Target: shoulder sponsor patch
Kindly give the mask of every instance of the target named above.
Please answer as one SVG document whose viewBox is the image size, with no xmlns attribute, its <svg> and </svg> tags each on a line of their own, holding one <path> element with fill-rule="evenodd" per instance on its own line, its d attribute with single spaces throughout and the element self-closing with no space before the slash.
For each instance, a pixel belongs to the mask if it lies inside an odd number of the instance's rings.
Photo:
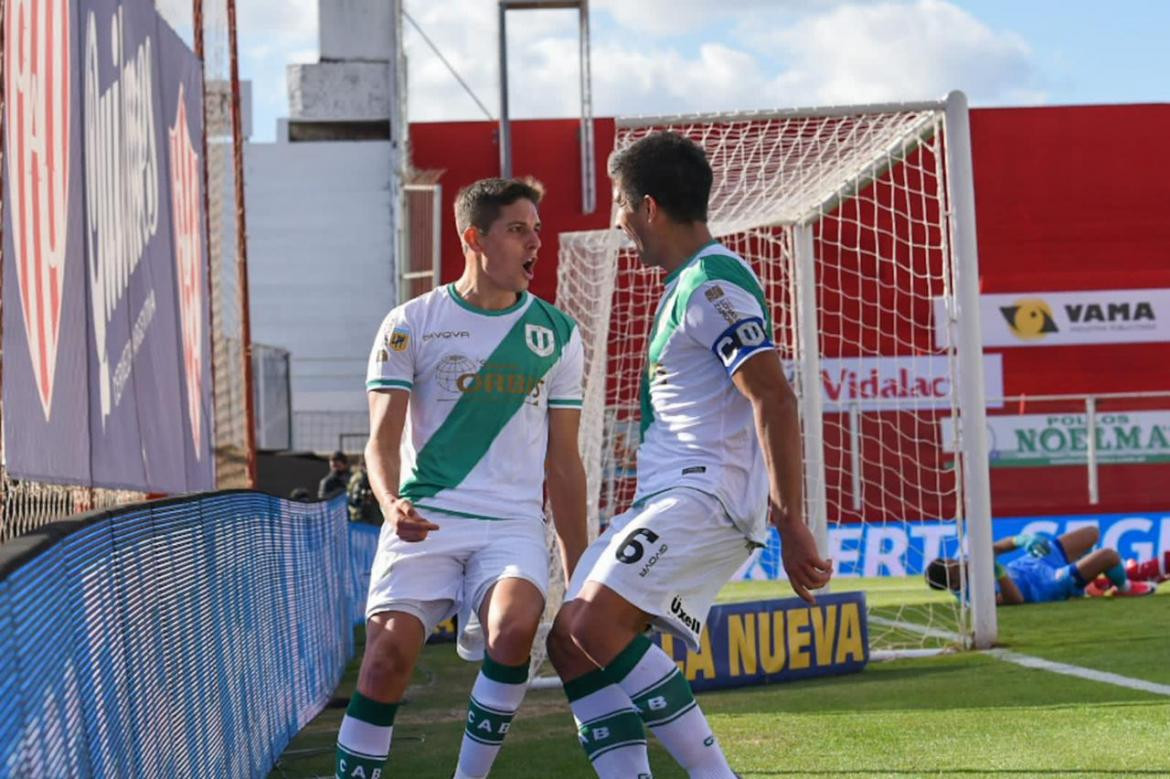
<svg viewBox="0 0 1170 779">
<path fill-rule="evenodd" d="M 410 333 L 408 329 L 399 325 L 390 334 L 387 340 L 387 344 L 392 351 L 399 352 L 405 351 L 408 348 L 410 339 Z"/>
<path fill-rule="evenodd" d="M 708 301 L 714 301 L 723 297 L 725 293 L 720 286 L 716 284 L 708 288 L 704 293 Z"/>
</svg>

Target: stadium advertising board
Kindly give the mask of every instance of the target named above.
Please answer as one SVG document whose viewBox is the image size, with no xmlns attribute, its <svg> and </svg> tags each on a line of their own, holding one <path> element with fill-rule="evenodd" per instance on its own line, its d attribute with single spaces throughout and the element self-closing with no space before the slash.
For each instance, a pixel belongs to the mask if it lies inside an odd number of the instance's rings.
<svg viewBox="0 0 1170 779">
<path fill-rule="evenodd" d="M 655 633 L 652 637 L 675 661 L 695 691 L 787 681 L 809 677 L 857 672 L 864 668 L 869 658 L 865 593 L 854 592 L 818 596 L 816 606 L 810 606 L 798 598 L 792 598 L 719 605 L 712 607 L 700 637 L 700 649 L 696 652 L 671 635 Z"/>
<path fill-rule="evenodd" d="M 209 301 L 203 212 L 201 72 L 199 62 L 145 0 L 14 0 L 7 5 L 5 30 L 4 267 L 4 432 L 7 470 L 18 478 L 162 492 L 212 489 Z"/>
<path fill-rule="evenodd" d="M 880 411 L 948 409 L 956 405 L 952 384 L 952 367 L 946 356 L 884 356 L 880 357 L 830 358 L 820 360 L 823 406 L 826 412 L 845 412 L 854 406 L 863 411 Z M 1002 405 L 1003 387 L 1002 356 L 997 354 L 982 355 L 985 391 L 989 407 L 997 408 Z M 795 365 L 789 361 L 786 366 L 790 381 L 794 380 Z"/>
<path fill-rule="evenodd" d="M 828 530 L 828 557 L 834 561 L 835 576 L 839 578 L 920 575 L 929 561 L 937 557 L 955 556 L 959 550 L 954 522 L 917 521 L 892 523 L 858 523 L 830 526 Z M 1023 532 L 1046 532 L 1057 535 L 1085 526 L 1096 526 L 1100 533 L 1100 546 L 1116 548 L 1124 559 L 1148 560 L 1170 550 L 1170 511 L 1158 513 L 998 518 L 992 522 L 993 540 L 1011 537 Z M 785 577 L 781 563 L 779 537 L 774 528 L 770 528 L 766 546 L 756 552 L 736 575 L 736 579 L 775 579 Z"/>
<path fill-rule="evenodd" d="M 1085 466 L 1088 458 L 1089 433 L 1087 416 L 1078 412 L 987 417 L 990 463 L 991 467 L 1016 467 L 1070 465 Z M 1096 415 L 1093 438 L 1097 462 L 1105 464 L 1154 463 L 1170 462 L 1170 411 L 1148 411 L 1102 412 Z M 940 421 L 940 437 L 946 451 L 954 451 L 953 418 L 949 417 Z"/>
<path fill-rule="evenodd" d="M 984 347 L 1049 346 L 1088 344 L 1170 342 L 1170 289 L 1140 289 L 1136 290 L 1104 290 L 1073 292 L 1032 292 L 980 295 L 981 329 Z M 945 300 L 938 298 L 933 301 L 937 344 L 946 344 L 948 338 Z"/>
</svg>

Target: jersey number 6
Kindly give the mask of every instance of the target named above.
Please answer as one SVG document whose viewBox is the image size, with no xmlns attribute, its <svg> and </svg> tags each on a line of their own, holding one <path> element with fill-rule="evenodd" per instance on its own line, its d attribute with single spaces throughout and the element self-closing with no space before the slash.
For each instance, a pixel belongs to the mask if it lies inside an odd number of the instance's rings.
<svg viewBox="0 0 1170 779">
<path fill-rule="evenodd" d="M 630 532 L 625 538 L 622 545 L 616 552 L 616 557 L 620 562 L 628 564 L 637 563 L 643 556 L 645 551 L 642 543 L 637 540 L 640 535 L 649 543 L 657 542 L 659 535 L 646 528 L 639 528 Z"/>
</svg>

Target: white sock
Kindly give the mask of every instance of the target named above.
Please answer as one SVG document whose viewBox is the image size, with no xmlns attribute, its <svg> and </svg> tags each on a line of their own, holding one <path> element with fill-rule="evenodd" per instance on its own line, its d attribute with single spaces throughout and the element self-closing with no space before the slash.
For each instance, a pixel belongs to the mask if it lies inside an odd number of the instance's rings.
<svg viewBox="0 0 1170 779">
<path fill-rule="evenodd" d="M 398 704 L 381 703 L 367 698 L 355 689 L 339 730 L 335 762 L 335 776 L 344 779 L 380 779 L 391 746 L 394 717 Z"/>
<path fill-rule="evenodd" d="M 507 666 L 497 663 L 485 654 L 482 667 L 471 692 L 467 721 L 460 751 L 456 779 L 476 779 L 487 776 L 509 729 L 513 718 L 527 691 L 529 663 L 518 666 Z"/>
<path fill-rule="evenodd" d="M 606 678 L 602 671 L 596 670 L 566 684 L 565 689 L 578 729 L 579 741 L 600 779 L 651 779 L 644 729 L 639 714 L 627 696 Z"/>
<path fill-rule="evenodd" d="M 637 707 L 644 723 L 693 779 L 731 779 L 735 777 L 709 725 L 697 704 L 687 682 L 672 659 L 644 636 L 638 636 L 604 669 L 607 676 L 616 682 Z"/>
</svg>

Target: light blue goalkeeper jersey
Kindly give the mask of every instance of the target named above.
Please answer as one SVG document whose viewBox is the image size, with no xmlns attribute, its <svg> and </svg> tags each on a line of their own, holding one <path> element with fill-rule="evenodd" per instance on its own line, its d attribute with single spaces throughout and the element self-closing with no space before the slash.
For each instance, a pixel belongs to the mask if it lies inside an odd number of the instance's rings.
<svg viewBox="0 0 1170 779">
<path fill-rule="evenodd" d="M 523 293 L 515 305 L 503 310 L 482 310 L 460 297 L 452 284 L 434 290 L 393 309 L 383 321 L 371 350 L 366 381 L 368 391 L 402 389 L 412 392 L 401 447 L 401 494 L 423 509 L 474 519 L 543 519 L 543 488 L 550 407 L 581 408 L 582 397 L 583 350 L 578 329 L 569 317 L 539 298 Z"/>
<path fill-rule="evenodd" d="M 736 526 L 752 541 L 764 542 L 769 488 L 768 475 L 757 436 L 751 404 L 733 385 L 731 376 L 749 359 L 774 353 L 771 317 L 758 279 L 745 260 L 714 241 L 667 277 L 650 335 L 645 374 L 642 378 L 641 405 L 642 442 L 638 451 L 636 503 L 673 487 L 692 487 L 717 497 Z"/>
</svg>

